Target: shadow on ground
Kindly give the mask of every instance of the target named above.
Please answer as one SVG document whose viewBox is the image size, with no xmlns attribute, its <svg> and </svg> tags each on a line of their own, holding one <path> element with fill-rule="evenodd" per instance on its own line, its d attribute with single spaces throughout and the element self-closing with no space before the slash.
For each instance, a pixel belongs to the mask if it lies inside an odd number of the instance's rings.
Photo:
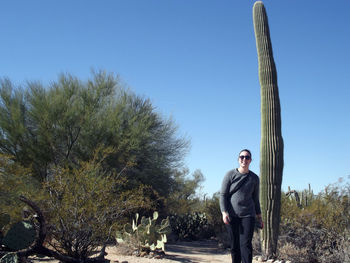
<svg viewBox="0 0 350 263">
<path fill-rule="evenodd" d="M 166 245 L 166 254 L 165 258 L 175 261 L 186 263 L 214 262 L 226 262 L 231 259 L 227 251 L 219 248 L 218 247 L 217 241 L 211 240 L 207 241 L 199 241 L 183 242 L 171 243 Z"/>
</svg>

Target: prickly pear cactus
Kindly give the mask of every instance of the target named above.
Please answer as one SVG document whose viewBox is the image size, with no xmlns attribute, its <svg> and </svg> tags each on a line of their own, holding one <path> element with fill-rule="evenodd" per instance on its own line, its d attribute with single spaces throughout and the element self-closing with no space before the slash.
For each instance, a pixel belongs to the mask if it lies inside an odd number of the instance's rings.
<svg viewBox="0 0 350 263">
<path fill-rule="evenodd" d="M 29 247 L 35 241 L 36 235 L 36 231 L 32 223 L 28 221 L 20 221 L 13 225 L 8 231 L 2 240 L 2 244 L 11 249 L 16 251 Z"/>
<path fill-rule="evenodd" d="M 153 251 L 159 249 L 165 251 L 165 244 L 167 240 L 166 234 L 170 233 L 171 229 L 170 225 L 169 218 L 162 220 L 160 224 L 157 224 L 156 222 L 158 218 L 158 213 L 154 212 L 152 217 L 142 217 L 139 225 L 138 222 L 139 215 L 137 213 L 135 220 L 132 221 L 132 224 L 125 224 L 123 233 L 118 231 L 116 234 L 116 239 L 118 243 L 122 243 L 126 242 L 129 243 L 136 242 L 137 244 L 134 243 L 133 245 L 140 250 L 149 250 Z"/>
<path fill-rule="evenodd" d="M 259 78 L 261 89 L 261 133 L 260 166 L 260 199 L 264 224 L 264 228 L 261 236 L 263 253 L 268 256 L 272 256 L 276 254 L 280 220 L 281 194 L 281 188 L 283 168 L 283 140 L 281 132 L 281 125 L 280 104 L 277 80 L 277 73 L 272 50 L 268 21 L 264 5 L 262 1 L 258 1 L 254 4 L 253 11 L 253 16 L 259 67 Z"/>
</svg>

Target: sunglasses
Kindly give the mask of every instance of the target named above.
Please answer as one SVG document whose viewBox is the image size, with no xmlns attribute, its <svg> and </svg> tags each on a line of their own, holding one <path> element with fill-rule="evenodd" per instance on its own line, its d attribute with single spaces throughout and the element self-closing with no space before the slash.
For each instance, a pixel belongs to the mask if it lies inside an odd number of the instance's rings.
<svg viewBox="0 0 350 263">
<path fill-rule="evenodd" d="M 238 157 L 242 160 L 245 158 L 246 160 L 250 160 L 252 158 L 250 156 L 246 155 L 245 156 L 243 155 Z"/>
</svg>

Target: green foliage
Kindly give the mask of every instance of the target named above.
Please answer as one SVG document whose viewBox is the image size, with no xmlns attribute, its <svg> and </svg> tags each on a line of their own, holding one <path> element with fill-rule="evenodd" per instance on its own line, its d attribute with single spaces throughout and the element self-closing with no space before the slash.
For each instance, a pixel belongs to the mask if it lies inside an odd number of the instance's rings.
<svg viewBox="0 0 350 263">
<path fill-rule="evenodd" d="M 22 194 L 39 203 L 45 212 L 45 216 L 50 225 L 48 241 L 57 252 L 76 259 L 85 260 L 94 249 L 109 240 L 110 234 L 124 220 L 137 211 L 146 214 L 157 208 L 162 214 L 166 213 L 169 195 L 171 201 L 175 201 L 179 182 L 183 182 L 182 186 L 187 186 L 182 199 L 194 199 L 195 191 L 203 178 L 201 173 L 195 173 L 193 180 L 179 179 L 175 172 L 182 169 L 182 161 L 189 145 L 187 139 L 178 136 L 177 129 L 172 119 L 166 119 L 156 112 L 150 100 L 138 96 L 124 89 L 117 76 L 100 71 L 93 73 L 90 79 L 83 81 L 69 74 L 62 75 L 48 86 L 37 82 L 29 82 L 21 88 L 15 87 L 8 78 L 0 80 L 0 175 L 0 199 L 1 211 L 10 215 L 13 221 L 19 220 L 24 206 L 19 204 L 18 197 Z"/>
<path fill-rule="evenodd" d="M 277 244 L 279 232 L 281 197 L 281 188 L 283 168 L 283 140 L 281 130 L 281 118 L 276 66 L 274 61 L 267 14 L 262 0 L 254 3 L 253 12 L 253 18 L 259 66 L 259 78 L 261 89 L 261 139 L 260 162 L 260 199 L 262 211 L 262 218 L 265 223 L 265 226 L 261 234 L 262 245 L 264 254 L 268 257 L 275 256 L 277 249 Z"/>
<path fill-rule="evenodd" d="M 289 186 L 288 191 L 286 194 L 287 198 L 288 196 L 290 200 L 295 200 L 296 204 L 299 208 L 310 206 L 315 199 L 315 195 L 314 195 L 310 185 L 309 183 L 309 187 L 308 190 L 304 190 L 300 192 L 293 190 L 291 190 Z"/>
<path fill-rule="evenodd" d="M 222 223 L 220 215 L 220 211 L 218 195 L 213 195 L 213 198 L 200 197 L 200 192 L 204 178 L 204 177 L 200 170 L 195 170 L 189 177 L 189 171 L 186 169 L 182 170 L 177 170 L 175 174 L 175 183 L 173 187 L 172 193 L 167 200 L 167 205 L 169 213 L 172 214 L 171 219 L 171 223 L 174 235 L 179 239 L 192 240 L 211 237 L 215 232 L 221 232 L 222 227 Z"/>
<path fill-rule="evenodd" d="M 92 251 L 109 239 L 112 223 L 126 213 L 129 203 L 119 199 L 118 189 L 127 181 L 116 178 L 116 174 L 107 172 L 104 168 L 105 157 L 113 150 L 109 149 L 96 151 L 93 159 L 88 162 L 80 162 L 78 168 L 71 169 L 67 168 L 57 168 L 45 185 L 45 189 L 50 193 L 46 204 L 48 213 L 52 227 L 51 234 L 53 238 L 52 247 L 58 251 L 74 258 L 87 258 Z"/>
<path fill-rule="evenodd" d="M 170 221 L 173 233 L 181 240 L 196 240 L 204 238 L 208 238 L 212 236 L 213 233 L 208 221 L 208 219 L 205 213 L 193 212 L 194 213 L 189 213 L 181 215 L 173 215 L 170 217 Z"/>
<path fill-rule="evenodd" d="M 311 188 L 301 191 L 299 195 L 307 196 L 307 203 L 304 198 L 304 202 L 300 201 L 301 207 L 296 200 L 287 196 L 282 198 L 283 208 L 281 211 L 281 219 L 289 222 L 294 222 L 301 221 L 302 224 L 310 225 L 311 224 L 326 228 L 338 232 L 342 232 L 349 226 L 350 222 L 348 209 L 350 205 L 348 198 L 349 198 L 349 189 L 342 189 L 338 186 L 328 186 L 325 190 L 317 195 L 313 195 Z"/>
<path fill-rule="evenodd" d="M 30 169 L 22 167 L 21 165 L 13 161 L 11 156 L 0 153 L 0 167 L 2 168 L 0 171 L 0 202 L 1 212 L 9 215 L 12 220 L 12 222 L 16 222 L 22 219 L 22 215 L 23 205 L 19 200 L 19 196 L 23 195 L 27 196 L 31 198 L 34 197 L 38 200 L 45 199 L 45 194 L 41 190 L 41 184 L 33 177 Z"/>
<path fill-rule="evenodd" d="M 1 213 L 0 211 L 0 241 L 3 236 L 3 232 L 5 228 L 10 222 L 11 218 L 10 215 L 9 215 L 5 213 Z"/>
<path fill-rule="evenodd" d="M 177 129 L 171 119 L 166 120 L 156 112 L 150 100 L 142 98 L 124 90 L 117 76 L 102 72 L 93 73 L 92 78 L 84 82 L 71 75 L 62 75 L 48 86 L 44 86 L 37 82 L 30 82 L 22 89 L 16 88 L 8 79 L 0 80 L 0 152 L 10 155 L 12 159 L 23 167 L 31 169 L 35 177 L 40 181 L 45 181 L 59 167 L 66 167 L 75 168 L 79 162 L 91 160 L 97 146 L 114 148 L 104 165 L 107 170 L 120 172 L 123 177 L 128 178 L 129 183 L 124 186 L 126 190 L 131 190 L 142 185 L 150 185 L 159 194 L 166 197 L 173 182 L 173 169 L 179 167 L 189 144 L 186 139 L 177 137 Z"/>
<path fill-rule="evenodd" d="M 118 243 L 122 243 L 126 242 L 131 245 L 135 248 L 139 250 L 139 252 L 149 250 L 154 251 L 157 249 L 165 252 L 165 244 L 167 241 L 167 234 L 171 233 L 171 228 L 169 222 L 169 218 L 163 219 L 159 225 L 156 222 L 158 218 L 158 212 L 153 212 L 153 218 L 149 217 L 149 218 L 143 216 L 138 223 L 139 215 L 137 212 L 135 219 L 132 220 L 132 225 L 128 223 L 124 227 L 124 231 L 116 231 L 116 239 Z"/>
<path fill-rule="evenodd" d="M 204 201 L 204 207 L 203 211 L 206 215 L 208 220 L 208 223 L 210 226 L 215 235 L 219 235 L 224 232 L 226 232 L 224 225 L 222 220 L 220 207 L 219 200 L 220 193 L 218 191 L 216 194 L 215 192 L 211 198 L 206 198 Z"/>
<path fill-rule="evenodd" d="M 174 182 L 170 191 L 171 193 L 167 200 L 167 205 L 168 213 L 173 214 L 184 214 L 189 213 L 200 210 L 202 207 L 201 201 L 197 192 L 201 190 L 204 179 L 203 173 L 199 170 L 194 171 L 189 177 L 189 169 L 184 169 L 182 170 L 176 170 L 174 174 Z"/>
<path fill-rule="evenodd" d="M 176 190 L 175 171 L 181 168 L 184 155 L 188 148 L 188 140 L 177 136 L 177 128 L 171 119 L 164 119 L 154 108 L 150 100 L 138 96 L 124 89 L 118 77 L 101 71 L 93 73 L 90 79 L 83 81 L 69 74 L 63 75 L 49 85 L 45 86 L 38 82 L 30 82 L 18 89 L 7 79 L 0 80 L 0 164 L 3 168 L 0 172 L 0 202 L 2 211 L 10 214 L 13 220 L 20 218 L 23 206 L 18 204 L 18 196 L 22 194 L 40 203 L 52 227 L 49 235 L 53 240 L 52 245 L 58 251 L 75 258 L 85 258 L 97 246 L 107 240 L 113 228 L 118 228 L 118 224 L 137 211 L 146 213 L 157 208 L 164 214 L 166 207 L 166 198 Z"/>
<path fill-rule="evenodd" d="M 323 191 L 316 195 L 314 195 L 310 187 L 306 190 L 296 193 L 300 193 L 308 194 L 308 200 L 312 200 L 312 202 L 303 203 L 300 207 L 295 199 L 285 195 L 282 199 L 281 220 L 281 226 L 280 251 L 281 257 L 288 258 L 294 261 L 303 262 L 333 262 L 335 263 L 346 262 L 346 256 L 348 259 L 350 255 L 347 248 L 350 244 L 349 236 L 350 230 L 350 204 L 349 200 L 350 192 L 350 188 L 349 184 L 342 185 L 330 185 Z M 307 253 L 302 252 L 304 248 L 308 248 Z"/>
</svg>

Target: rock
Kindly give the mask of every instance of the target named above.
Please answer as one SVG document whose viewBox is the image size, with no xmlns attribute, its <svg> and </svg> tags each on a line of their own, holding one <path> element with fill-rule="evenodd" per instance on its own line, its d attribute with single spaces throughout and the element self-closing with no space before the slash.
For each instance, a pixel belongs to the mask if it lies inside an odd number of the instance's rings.
<svg viewBox="0 0 350 263">
<path fill-rule="evenodd" d="M 140 257 L 144 257 L 148 255 L 147 252 L 143 251 L 140 253 Z"/>
<path fill-rule="evenodd" d="M 265 257 L 260 256 L 259 255 L 257 261 L 260 262 L 264 262 L 267 261 L 263 258 Z"/>
</svg>

